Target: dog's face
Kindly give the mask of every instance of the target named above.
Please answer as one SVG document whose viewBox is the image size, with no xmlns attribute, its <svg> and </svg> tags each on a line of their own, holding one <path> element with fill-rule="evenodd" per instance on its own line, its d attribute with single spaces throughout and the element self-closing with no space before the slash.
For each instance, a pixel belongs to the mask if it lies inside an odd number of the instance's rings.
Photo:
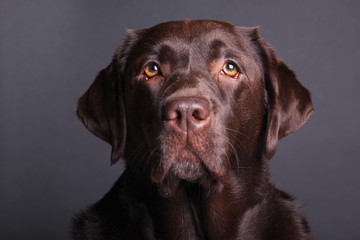
<svg viewBox="0 0 360 240">
<path fill-rule="evenodd" d="M 225 182 L 227 177 L 233 172 L 238 174 L 240 169 L 259 166 L 259 161 L 264 157 L 271 158 L 275 152 L 278 139 L 296 131 L 307 119 L 312 111 L 311 101 L 308 91 L 300 85 L 292 71 L 281 61 L 276 58 L 272 49 L 258 36 L 256 28 L 240 28 L 227 23 L 212 21 L 183 21 L 160 24 L 150 29 L 130 31 L 122 46 L 118 49 L 111 64 L 99 74 L 92 86 L 79 100 L 78 115 L 87 127 L 97 136 L 113 145 L 112 162 L 116 162 L 122 154 L 127 160 L 127 167 L 159 184 L 162 195 L 169 196 L 181 181 L 197 182 L 204 184 Z"/>
</svg>

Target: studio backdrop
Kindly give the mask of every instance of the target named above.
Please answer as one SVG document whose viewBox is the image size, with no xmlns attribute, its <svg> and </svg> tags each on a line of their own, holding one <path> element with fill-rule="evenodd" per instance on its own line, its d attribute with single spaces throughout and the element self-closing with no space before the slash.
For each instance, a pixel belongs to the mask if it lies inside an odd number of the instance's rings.
<svg viewBox="0 0 360 240">
<path fill-rule="evenodd" d="M 1 0 L 0 5 L 0 239 L 70 239 L 69 226 L 75 213 L 101 198 L 109 189 L 123 171 L 125 162 L 121 161 L 110 167 L 110 146 L 87 131 L 75 115 L 77 100 L 89 86 L 98 72 L 110 63 L 114 51 L 124 38 L 127 29 L 147 28 L 161 22 L 184 19 L 211 19 L 224 21 L 243 26 L 260 26 L 260 34 L 276 49 L 277 53 L 296 73 L 299 80 L 311 91 L 315 109 L 314 113 L 306 125 L 295 134 L 281 141 L 276 156 L 271 160 L 272 181 L 280 188 L 294 195 L 304 207 L 304 212 L 318 240 L 349 240 L 360 239 L 360 173 L 360 146 L 359 142 L 360 130 L 360 83 L 359 79 L 360 59 L 359 43 L 360 33 L 360 2 L 355 0 L 305 1 L 234 1 L 207 0 L 160 1 L 111 1 Z"/>
</svg>

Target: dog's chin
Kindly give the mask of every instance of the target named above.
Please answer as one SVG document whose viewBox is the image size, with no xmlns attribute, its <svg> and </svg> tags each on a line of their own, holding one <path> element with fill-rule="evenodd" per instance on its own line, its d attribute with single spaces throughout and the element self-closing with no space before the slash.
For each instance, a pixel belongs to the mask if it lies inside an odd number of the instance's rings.
<svg viewBox="0 0 360 240">
<path fill-rule="evenodd" d="M 197 184 L 199 185 L 208 192 L 211 190 L 220 191 L 222 190 L 223 185 L 220 179 L 216 179 L 209 173 L 207 169 L 200 164 L 198 165 L 191 161 L 186 160 L 180 162 L 173 165 L 166 176 L 163 181 L 158 183 L 158 190 L 161 197 L 166 198 L 171 198 L 175 195 L 178 190 L 184 183 L 189 184 Z"/>
<path fill-rule="evenodd" d="M 162 197 L 170 198 L 170 197 L 174 196 L 181 182 L 198 183 L 203 182 L 206 177 L 206 172 L 200 163 L 196 163 L 193 161 L 188 159 L 184 159 L 179 162 L 176 162 L 169 170 L 166 176 L 163 181 L 159 183 L 159 192 Z"/>
<path fill-rule="evenodd" d="M 174 196 L 181 185 L 186 182 L 187 183 L 199 184 L 205 189 L 210 189 L 213 185 L 220 186 L 223 184 L 220 184 L 222 177 L 211 170 L 206 164 L 206 159 L 203 159 L 198 152 L 188 148 L 184 148 L 175 154 L 167 154 L 174 157 L 172 158 L 168 158 L 160 160 L 163 164 L 169 166 L 166 168 L 160 168 L 155 171 L 152 176 L 152 181 L 157 184 L 160 195 L 165 198 L 170 198 Z M 168 165 L 165 163 L 170 163 Z"/>
<path fill-rule="evenodd" d="M 175 164 L 173 164 L 169 172 L 180 179 L 183 180 L 191 182 L 196 182 L 202 177 L 205 175 L 205 171 L 203 166 L 202 166 L 201 162 L 194 159 L 180 159 L 182 160 L 178 160 Z"/>
</svg>

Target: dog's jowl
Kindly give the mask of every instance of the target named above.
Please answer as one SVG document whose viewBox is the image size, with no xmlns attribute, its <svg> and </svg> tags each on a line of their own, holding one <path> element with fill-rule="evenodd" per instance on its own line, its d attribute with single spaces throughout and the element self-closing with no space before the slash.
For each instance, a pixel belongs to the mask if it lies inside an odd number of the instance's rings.
<svg viewBox="0 0 360 240">
<path fill-rule="evenodd" d="M 309 92 L 299 83 L 293 71 L 275 55 L 274 50 L 259 36 L 257 28 L 238 27 L 228 23 L 213 21 L 195 21 L 188 20 L 160 24 L 148 29 L 129 31 L 121 46 L 117 49 L 110 64 L 98 74 L 91 86 L 79 100 L 77 112 L 79 118 L 92 133 L 112 145 L 111 158 L 112 165 L 122 158 L 126 161 L 126 169 L 108 193 L 99 201 L 77 215 L 73 222 L 73 239 L 182 239 L 187 240 L 198 239 L 221 240 L 230 239 L 253 240 L 280 240 L 313 239 L 311 232 L 299 206 L 291 196 L 275 188 L 269 181 L 268 161 L 275 154 L 278 140 L 296 131 L 307 121 L 313 110 Z"/>
</svg>

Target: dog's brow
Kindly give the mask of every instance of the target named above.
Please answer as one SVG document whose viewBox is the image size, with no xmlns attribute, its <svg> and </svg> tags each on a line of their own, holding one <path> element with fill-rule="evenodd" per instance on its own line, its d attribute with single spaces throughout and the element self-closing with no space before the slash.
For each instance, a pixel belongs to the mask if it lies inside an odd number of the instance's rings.
<svg viewBox="0 0 360 240">
<path fill-rule="evenodd" d="M 175 59 L 174 58 L 176 54 L 176 50 L 172 47 L 166 44 L 161 44 L 157 52 L 158 57 L 160 62 L 171 61 L 169 62 L 174 62 Z"/>
<path fill-rule="evenodd" d="M 156 59 L 162 63 L 170 63 L 175 66 L 176 64 L 178 68 L 186 68 L 189 64 L 190 58 L 191 46 L 186 41 L 186 40 L 178 38 L 170 38 L 172 39 L 167 39 L 160 42 L 154 46 L 150 54 L 149 55 L 150 58 Z"/>
<path fill-rule="evenodd" d="M 218 39 L 215 39 L 211 41 L 209 45 L 211 50 L 218 50 L 226 46 L 226 44 L 222 41 Z"/>
<path fill-rule="evenodd" d="M 222 54 L 224 48 L 226 47 L 226 44 L 222 41 L 218 39 L 215 39 L 210 42 L 211 43 L 204 45 L 206 46 L 201 46 L 207 54 L 211 61 L 220 57 L 224 54 Z"/>
</svg>

